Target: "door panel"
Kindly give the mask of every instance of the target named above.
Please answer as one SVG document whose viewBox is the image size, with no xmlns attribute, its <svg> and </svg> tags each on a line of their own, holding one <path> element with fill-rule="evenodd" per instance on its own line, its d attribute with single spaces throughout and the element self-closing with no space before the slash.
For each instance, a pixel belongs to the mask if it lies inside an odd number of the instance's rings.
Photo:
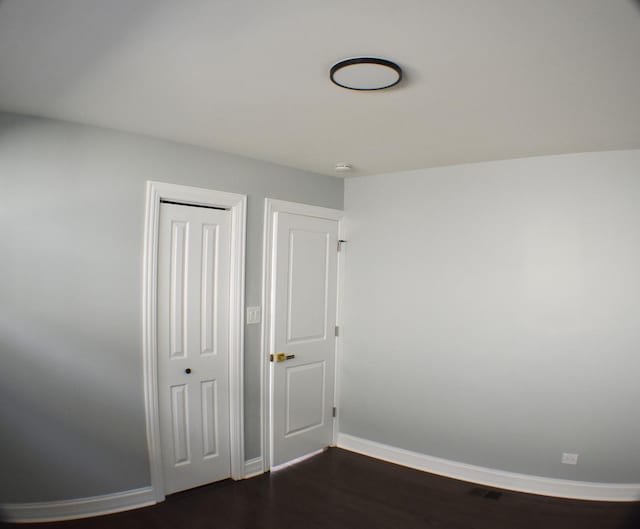
<svg viewBox="0 0 640 529">
<path fill-rule="evenodd" d="M 330 445 L 333 437 L 333 420 L 332 413 L 334 394 L 335 362 L 335 340 L 334 331 L 336 320 L 338 221 L 281 212 L 276 214 L 274 225 L 272 283 L 273 287 L 272 352 L 288 354 L 289 360 L 272 363 L 272 465 L 276 466 Z"/>
<path fill-rule="evenodd" d="M 289 273 L 287 319 L 287 342 L 291 344 L 300 341 L 325 340 L 326 320 L 328 310 L 327 299 L 329 247 L 329 234 L 320 232 L 300 230 L 292 230 L 290 234 L 289 249 Z"/>
<path fill-rule="evenodd" d="M 202 289 L 201 299 L 202 301 L 201 312 L 202 316 L 201 323 L 201 355 L 215 354 L 216 320 L 216 313 L 214 310 L 216 299 L 216 258 L 219 253 L 217 246 L 218 232 L 218 226 L 212 225 L 203 225 L 202 232 L 202 277 L 201 281 Z"/>
<path fill-rule="evenodd" d="M 170 313 L 171 355 L 174 358 L 183 358 L 187 347 L 186 340 L 186 334 L 184 326 L 186 303 L 185 277 L 187 253 L 187 238 L 186 234 L 187 226 L 186 222 L 171 222 L 171 260 Z"/>
<path fill-rule="evenodd" d="M 218 443 L 217 438 L 218 434 L 217 415 L 217 380 L 208 380 L 201 382 L 201 396 L 202 400 L 201 407 L 202 411 L 203 437 L 203 457 L 208 458 L 217 455 L 217 447 Z"/>
<path fill-rule="evenodd" d="M 160 230 L 158 253 L 158 389 L 161 443 L 166 494 L 227 478 L 230 474 L 229 419 L 229 370 L 228 347 L 230 241 L 230 213 L 226 211 L 162 203 L 160 210 Z"/>
<path fill-rule="evenodd" d="M 325 362 L 319 362 L 292 367 L 286 366 L 286 419 L 285 436 L 295 434 L 303 430 L 320 426 L 324 423 L 324 409 L 323 402 L 325 390 Z"/>
<path fill-rule="evenodd" d="M 187 426 L 187 412 L 188 388 L 186 384 L 181 385 L 171 386 L 171 422 L 173 438 L 174 465 L 184 464 L 189 462 L 189 432 Z"/>
</svg>

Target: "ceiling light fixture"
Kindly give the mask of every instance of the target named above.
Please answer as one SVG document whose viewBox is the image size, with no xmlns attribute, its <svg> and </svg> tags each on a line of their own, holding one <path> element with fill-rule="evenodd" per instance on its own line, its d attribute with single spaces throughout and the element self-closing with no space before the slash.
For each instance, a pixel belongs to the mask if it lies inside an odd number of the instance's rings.
<svg viewBox="0 0 640 529">
<path fill-rule="evenodd" d="M 342 60 L 332 66 L 330 70 L 330 78 L 333 83 L 341 87 L 352 90 L 365 91 L 381 90 L 395 86 L 402 80 L 402 70 L 399 65 L 389 60 L 372 57 L 356 57 Z"/>
</svg>

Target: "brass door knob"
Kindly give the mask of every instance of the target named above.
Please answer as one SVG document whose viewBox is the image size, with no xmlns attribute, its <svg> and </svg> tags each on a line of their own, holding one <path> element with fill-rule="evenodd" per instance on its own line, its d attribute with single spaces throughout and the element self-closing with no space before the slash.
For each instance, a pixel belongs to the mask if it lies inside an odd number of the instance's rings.
<svg viewBox="0 0 640 529">
<path fill-rule="evenodd" d="M 271 361 L 281 362 L 295 358 L 295 354 L 287 354 L 283 352 L 279 352 L 274 355 L 272 353 L 270 356 Z"/>
</svg>

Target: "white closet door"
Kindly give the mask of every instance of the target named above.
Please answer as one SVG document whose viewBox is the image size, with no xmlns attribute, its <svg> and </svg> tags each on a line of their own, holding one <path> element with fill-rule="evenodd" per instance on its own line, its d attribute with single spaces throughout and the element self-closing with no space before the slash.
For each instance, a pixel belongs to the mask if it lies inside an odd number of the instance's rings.
<svg viewBox="0 0 640 529">
<path fill-rule="evenodd" d="M 163 203 L 160 210 L 158 261 L 158 389 L 162 455 L 164 471 L 165 493 L 168 494 L 230 477 L 229 419 L 229 366 L 228 347 L 229 339 L 230 211 Z"/>
</svg>

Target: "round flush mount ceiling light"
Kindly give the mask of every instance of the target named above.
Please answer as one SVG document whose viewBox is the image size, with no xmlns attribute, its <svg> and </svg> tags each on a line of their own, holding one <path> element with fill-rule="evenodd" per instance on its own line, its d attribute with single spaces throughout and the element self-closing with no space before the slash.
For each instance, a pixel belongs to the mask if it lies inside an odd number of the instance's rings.
<svg viewBox="0 0 640 529">
<path fill-rule="evenodd" d="M 341 87 L 352 90 L 365 91 L 380 90 L 392 87 L 398 84 L 402 79 L 402 70 L 400 66 L 390 60 L 372 57 L 357 57 L 341 60 L 330 68 L 330 78 L 333 83 Z"/>
</svg>

